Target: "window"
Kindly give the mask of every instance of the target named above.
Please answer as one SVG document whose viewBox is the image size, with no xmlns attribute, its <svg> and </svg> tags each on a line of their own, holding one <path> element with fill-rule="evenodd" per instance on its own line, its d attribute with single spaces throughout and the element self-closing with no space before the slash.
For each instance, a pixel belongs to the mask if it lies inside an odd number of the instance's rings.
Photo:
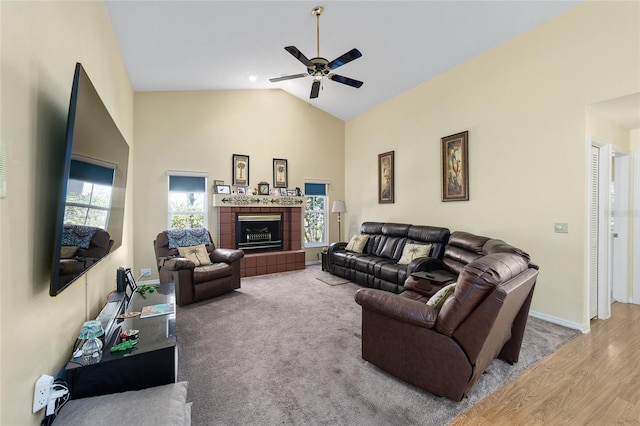
<svg viewBox="0 0 640 426">
<path fill-rule="evenodd" d="M 304 215 L 304 241 L 305 247 L 314 247 L 327 245 L 327 183 L 305 183 L 306 207 Z"/>
<path fill-rule="evenodd" d="M 206 227 L 207 221 L 207 206 L 206 202 L 207 198 L 207 177 L 202 175 L 195 174 L 176 174 L 169 172 L 169 188 L 168 199 L 169 203 L 168 214 L 168 223 L 169 229 L 182 229 Z"/>
<path fill-rule="evenodd" d="M 116 166 L 106 163 L 97 164 L 96 160 L 86 160 L 74 157 L 71 161 L 67 190 L 64 223 L 69 224 L 92 226 L 107 229 L 111 207 L 113 182 Z"/>
</svg>

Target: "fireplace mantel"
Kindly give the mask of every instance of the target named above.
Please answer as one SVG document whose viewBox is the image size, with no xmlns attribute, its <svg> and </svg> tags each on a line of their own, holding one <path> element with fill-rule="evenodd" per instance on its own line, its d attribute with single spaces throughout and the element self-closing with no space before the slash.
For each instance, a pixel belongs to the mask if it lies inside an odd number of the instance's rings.
<svg viewBox="0 0 640 426">
<path fill-rule="evenodd" d="M 213 207 L 250 207 L 254 206 L 261 207 L 288 207 L 301 208 L 305 207 L 306 201 L 306 197 L 302 196 L 280 196 L 258 195 L 246 195 L 224 194 L 213 194 Z"/>
</svg>

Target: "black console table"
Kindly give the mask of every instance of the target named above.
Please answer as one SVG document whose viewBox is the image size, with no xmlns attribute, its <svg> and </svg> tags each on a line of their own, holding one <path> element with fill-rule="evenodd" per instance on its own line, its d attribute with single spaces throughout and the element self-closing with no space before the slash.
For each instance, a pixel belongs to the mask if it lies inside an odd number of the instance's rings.
<svg viewBox="0 0 640 426">
<path fill-rule="evenodd" d="M 139 316 L 123 319 L 115 319 L 116 316 L 125 312 L 140 312 L 144 306 L 175 302 L 174 284 L 161 285 L 152 293 L 146 292 L 144 296 L 135 292 L 128 303 L 124 297 L 124 293 L 120 294 L 123 298 L 109 301 L 98 318 L 109 325 L 106 330 L 101 360 L 93 364 L 85 364 L 82 357 L 72 359 L 65 368 L 72 399 L 140 389 L 177 382 L 176 313 L 141 319 Z M 111 353 L 110 348 L 120 342 L 119 333 L 130 329 L 139 330 L 139 341 L 131 350 Z M 109 306 L 115 302 L 114 309 Z"/>
</svg>

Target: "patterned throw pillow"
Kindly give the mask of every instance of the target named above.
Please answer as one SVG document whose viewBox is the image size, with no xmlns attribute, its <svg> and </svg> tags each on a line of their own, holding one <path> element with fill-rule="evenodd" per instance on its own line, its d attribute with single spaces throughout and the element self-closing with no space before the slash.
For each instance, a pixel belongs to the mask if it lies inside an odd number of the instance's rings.
<svg viewBox="0 0 640 426">
<path fill-rule="evenodd" d="M 396 263 L 401 264 L 409 264 L 413 259 L 423 257 L 427 257 L 430 253 L 433 245 L 427 244 L 417 244 L 407 243 L 404 248 L 400 260 Z"/>
<path fill-rule="evenodd" d="M 455 290 L 456 283 L 452 283 L 444 287 L 437 292 L 428 300 L 426 304 L 434 308 L 439 311 L 447 299 L 454 294 Z"/>
<path fill-rule="evenodd" d="M 206 248 L 204 244 L 201 244 L 196 246 L 182 247 L 178 248 L 179 255 L 193 262 L 196 266 L 201 266 L 213 264 L 210 259 Z"/>
<path fill-rule="evenodd" d="M 363 253 L 364 247 L 366 246 L 368 239 L 368 235 L 354 235 L 348 244 L 345 249 L 348 251 L 359 253 Z"/>
</svg>

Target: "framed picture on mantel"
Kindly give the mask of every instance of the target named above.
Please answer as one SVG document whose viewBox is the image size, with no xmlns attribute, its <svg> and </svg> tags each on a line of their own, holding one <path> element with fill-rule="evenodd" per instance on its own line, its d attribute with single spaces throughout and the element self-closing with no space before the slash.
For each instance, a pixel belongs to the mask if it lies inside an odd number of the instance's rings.
<svg viewBox="0 0 640 426">
<path fill-rule="evenodd" d="M 249 186 L 249 156 L 247 155 L 233 154 L 232 166 L 233 174 L 233 180 L 232 185 L 237 186 Z"/>
<path fill-rule="evenodd" d="M 273 158 L 273 184 L 274 188 L 287 188 L 288 184 L 288 163 L 286 159 L 281 159 Z"/>
</svg>

